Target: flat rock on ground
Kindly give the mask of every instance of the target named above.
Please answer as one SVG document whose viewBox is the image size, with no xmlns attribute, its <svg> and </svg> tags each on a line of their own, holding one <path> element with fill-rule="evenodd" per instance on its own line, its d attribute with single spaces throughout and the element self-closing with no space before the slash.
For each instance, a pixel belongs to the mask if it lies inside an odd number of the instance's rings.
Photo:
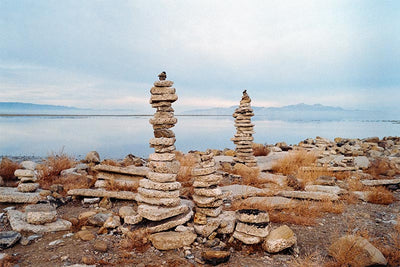
<svg viewBox="0 0 400 267">
<path fill-rule="evenodd" d="M 262 156 L 256 157 L 257 161 L 257 164 L 261 172 L 262 171 L 268 171 L 272 170 L 273 165 L 276 164 L 277 161 L 283 158 L 288 155 L 288 152 L 272 152 L 266 156 Z"/>
<path fill-rule="evenodd" d="M 370 180 L 361 180 L 361 182 L 363 185 L 370 186 L 376 186 L 389 185 L 400 184 L 400 178 L 395 178 L 397 179 L 388 179 Z"/>
<path fill-rule="evenodd" d="M 21 234 L 17 232 L 13 231 L 3 231 L 5 232 L 0 232 L 0 249 L 3 249 L 8 248 L 12 246 L 21 238 Z"/>
<path fill-rule="evenodd" d="M 67 192 L 68 195 L 86 196 L 89 197 L 104 197 L 120 199 L 131 200 L 135 200 L 137 193 L 136 193 L 129 191 L 109 191 L 101 189 L 72 189 Z"/>
<path fill-rule="evenodd" d="M 247 197 L 265 195 L 266 193 L 265 189 L 262 189 L 250 186 L 244 185 L 234 184 L 232 185 L 224 186 L 220 187 L 223 193 L 230 193 L 230 197 L 234 199 L 245 197 Z"/>
<path fill-rule="evenodd" d="M 163 232 L 150 235 L 149 239 L 152 243 L 154 247 L 160 250 L 167 250 L 180 248 L 185 246 L 189 246 L 194 242 L 197 237 L 197 235 L 190 231 L 182 232 L 168 231 L 170 232 Z"/>
<path fill-rule="evenodd" d="M 94 167 L 94 170 L 101 171 L 105 171 L 109 172 L 125 174 L 137 176 L 141 176 L 145 177 L 147 174 L 149 170 L 147 167 L 138 167 L 134 166 L 122 167 L 107 165 L 102 164 Z"/>
<path fill-rule="evenodd" d="M 36 225 L 30 224 L 26 222 L 26 215 L 22 212 L 15 210 L 9 210 L 7 213 L 10 224 L 13 230 L 19 232 L 24 231 L 38 233 L 42 233 L 59 231 L 70 230 L 72 225 L 70 221 L 58 219 L 54 222 L 41 225 Z"/>
<path fill-rule="evenodd" d="M 269 235 L 267 236 L 262 245 L 264 250 L 270 253 L 275 253 L 279 252 L 296 244 L 297 240 L 297 239 L 294 233 L 288 226 L 284 225 L 283 225 L 271 231 Z"/>
<path fill-rule="evenodd" d="M 291 198 L 305 199 L 316 200 L 327 200 L 334 201 L 339 200 L 339 196 L 335 194 L 322 192 L 318 192 L 300 191 L 281 191 L 277 194 L 280 196 Z"/>
<path fill-rule="evenodd" d="M 250 197 L 246 199 L 238 201 L 239 206 L 250 207 L 264 207 L 268 209 L 285 209 L 290 208 L 296 206 L 298 201 L 288 198 L 278 196 L 275 196 L 271 197 Z"/>
<path fill-rule="evenodd" d="M 16 187 L 0 187 L 0 202 L 7 203 L 32 203 L 32 204 L 36 203 L 41 199 L 40 194 L 40 192 L 26 193 L 19 192 Z"/>
</svg>

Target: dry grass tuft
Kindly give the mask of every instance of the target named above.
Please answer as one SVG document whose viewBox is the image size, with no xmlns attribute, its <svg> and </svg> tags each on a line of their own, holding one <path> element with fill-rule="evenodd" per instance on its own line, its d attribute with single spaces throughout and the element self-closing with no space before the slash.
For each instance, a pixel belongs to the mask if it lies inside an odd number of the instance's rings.
<svg viewBox="0 0 400 267">
<path fill-rule="evenodd" d="M 312 152 L 308 152 L 304 150 L 299 150 L 301 151 L 297 151 L 291 152 L 285 157 L 277 161 L 277 162 L 272 168 L 272 170 L 276 173 L 281 173 L 285 175 L 295 175 L 297 174 L 300 167 L 309 166 L 314 166 L 317 159 L 317 158 L 316 154 Z"/>
<path fill-rule="evenodd" d="M 71 168 L 76 164 L 74 160 L 69 156 L 62 152 L 58 154 L 53 154 L 48 157 L 42 164 L 38 165 L 37 169 L 39 170 L 38 180 L 41 187 L 46 189 L 52 184 L 54 184 L 56 179 L 60 174 L 63 170 Z"/>
<path fill-rule="evenodd" d="M 384 187 L 373 187 L 367 192 L 369 192 L 368 197 L 368 202 L 376 204 L 380 204 L 387 205 L 392 203 L 396 201 L 396 199 L 391 191 Z"/>
<path fill-rule="evenodd" d="M 102 164 L 112 166 L 122 167 L 122 164 L 119 163 L 114 160 L 110 159 L 105 159 L 100 163 Z"/>
<path fill-rule="evenodd" d="M 253 143 L 252 147 L 253 151 L 253 155 L 257 157 L 258 156 L 267 156 L 270 152 L 270 150 L 268 146 L 266 145 L 255 143 Z"/>
<path fill-rule="evenodd" d="M 342 242 L 341 246 L 336 248 L 335 250 L 330 250 L 330 255 L 334 258 L 335 262 L 334 262 L 329 266 L 359 266 L 358 262 L 363 255 L 363 251 L 362 250 L 359 246 L 355 246 L 357 242 L 357 241 L 356 237 L 352 240 L 348 239 L 348 242 Z"/>
<path fill-rule="evenodd" d="M 258 178 L 259 178 L 260 170 L 257 168 L 252 168 L 247 166 L 243 164 L 238 163 L 233 166 L 233 174 L 240 175 L 242 178 L 242 182 L 241 184 L 253 186 L 256 186 L 262 183 Z"/>
<path fill-rule="evenodd" d="M 136 251 L 140 253 L 147 251 L 150 246 L 150 243 L 148 237 L 149 237 L 149 233 L 147 229 L 146 228 L 142 228 L 137 230 L 130 232 L 127 233 L 125 238 L 120 241 L 120 245 L 124 250 L 129 251 L 135 250 Z"/>
<path fill-rule="evenodd" d="M 21 165 L 5 157 L 3 158 L 2 159 L 0 165 L 0 175 L 4 180 L 5 181 L 15 181 L 16 179 L 16 177 L 14 175 L 15 170 L 19 169 Z"/>
<path fill-rule="evenodd" d="M 306 267 L 304 266 L 311 267 L 316 267 L 325 266 L 324 263 L 325 263 L 324 258 L 321 254 L 320 252 L 316 251 L 310 254 L 307 254 L 301 257 L 295 259 L 290 262 L 290 266 L 295 267 Z"/>
<path fill-rule="evenodd" d="M 196 155 L 192 153 L 184 154 L 181 152 L 177 151 L 175 152 L 176 158 L 180 164 L 180 168 L 177 177 L 177 181 L 181 182 L 183 186 L 191 186 L 193 178 L 192 175 L 192 169 L 197 165 L 198 161 L 198 159 Z"/>
<path fill-rule="evenodd" d="M 370 165 L 368 169 L 364 172 L 371 174 L 374 178 L 381 178 L 381 176 L 394 176 L 394 175 L 399 173 L 399 171 L 396 167 L 389 159 L 385 158 L 378 158 L 374 160 L 373 160 Z"/>
<path fill-rule="evenodd" d="M 68 174 L 70 175 L 62 176 L 57 176 L 52 180 L 52 184 L 62 184 L 64 189 L 64 193 L 68 192 L 68 190 L 75 189 L 87 188 L 91 188 L 94 184 L 95 183 L 95 179 L 91 179 L 86 176 L 73 174 Z"/>
<path fill-rule="evenodd" d="M 286 223 L 291 224 L 308 226 L 312 226 L 316 224 L 316 219 L 323 217 L 325 213 L 332 213 L 339 214 L 343 213 L 345 206 L 342 202 L 322 201 L 318 202 L 310 201 L 299 201 L 297 205 L 291 208 L 280 210 L 273 210 L 270 206 L 264 205 L 261 203 L 249 205 L 245 203 L 240 201 L 232 202 L 232 210 L 245 209 L 256 209 L 263 210 L 269 212 L 270 221 L 276 223 Z"/>
</svg>

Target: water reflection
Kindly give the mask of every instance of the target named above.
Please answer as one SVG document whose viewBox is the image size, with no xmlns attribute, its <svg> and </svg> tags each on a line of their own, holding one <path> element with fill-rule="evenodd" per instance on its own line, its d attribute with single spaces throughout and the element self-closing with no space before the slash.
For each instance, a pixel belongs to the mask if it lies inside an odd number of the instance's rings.
<svg viewBox="0 0 400 267">
<path fill-rule="evenodd" d="M 147 145 L 149 140 L 153 135 L 152 128 L 148 121 L 149 117 L 144 116 L 84 117 L 50 117 L 42 116 L 40 117 L 0 117 L 0 155 L 21 156 L 25 155 L 34 156 L 46 156 L 52 152 L 57 152 L 63 149 L 66 153 L 79 157 L 84 156 L 88 151 L 95 150 L 99 152 L 102 157 L 121 158 L 130 153 L 139 156 L 145 157 L 154 150 Z M 262 143 L 273 143 L 284 141 L 291 145 L 310 137 L 320 136 L 332 139 L 336 137 L 359 138 L 374 136 L 382 137 L 391 135 L 396 136 L 400 135 L 400 124 L 387 121 L 317 121 L 305 122 L 269 121 L 262 117 L 255 117 L 255 142 Z M 192 116 L 178 116 L 178 124 L 172 129 L 175 131 L 177 140 L 176 145 L 177 149 L 186 152 L 190 150 L 204 150 L 208 148 L 222 149 L 227 148 L 235 148 L 230 139 L 234 135 L 235 131 L 233 118 L 229 116 L 214 117 Z"/>
</svg>

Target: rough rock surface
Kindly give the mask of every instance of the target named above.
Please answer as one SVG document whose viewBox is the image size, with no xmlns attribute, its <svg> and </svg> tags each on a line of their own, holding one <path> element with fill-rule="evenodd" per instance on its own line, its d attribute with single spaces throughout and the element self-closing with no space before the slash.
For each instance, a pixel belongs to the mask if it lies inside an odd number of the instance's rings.
<svg viewBox="0 0 400 267">
<path fill-rule="evenodd" d="M 54 222 L 41 225 L 36 225 L 30 224 L 26 222 L 26 215 L 20 211 L 14 210 L 10 210 L 7 212 L 10 223 L 13 230 L 19 232 L 24 231 L 38 233 L 42 233 L 60 231 L 70 230 L 72 225 L 70 221 L 58 219 Z"/>
<path fill-rule="evenodd" d="M 167 232 L 164 232 L 152 234 L 149 238 L 152 243 L 152 245 L 156 248 L 160 250 L 168 250 L 175 249 L 187 246 L 190 246 L 195 240 L 197 236 L 197 235 L 189 231 L 184 232 L 180 232 L 171 231 Z"/>
<path fill-rule="evenodd" d="M 284 225 L 283 225 L 271 231 L 270 233 L 265 239 L 262 245 L 263 249 L 268 252 L 271 253 L 275 253 L 279 252 L 296 244 L 297 240 L 297 239 L 294 233 L 288 226 Z"/>
</svg>

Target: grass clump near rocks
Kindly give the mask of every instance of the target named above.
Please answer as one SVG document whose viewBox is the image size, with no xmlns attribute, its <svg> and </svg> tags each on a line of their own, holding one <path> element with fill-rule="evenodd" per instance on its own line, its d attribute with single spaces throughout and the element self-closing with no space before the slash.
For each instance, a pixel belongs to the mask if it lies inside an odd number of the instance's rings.
<svg viewBox="0 0 400 267">
<path fill-rule="evenodd" d="M 270 150 L 268 146 L 263 144 L 253 143 L 252 146 L 253 151 L 253 155 L 257 157 L 258 156 L 267 156 L 270 152 Z"/>
<path fill-rule="evenodd" d="M 16 177 L 14 175 L 15 170 L 19 169 L 21 167 L 18 163 L 11 160 L 5 157 L 3 157 L 0 163 L 0 176 L 3 178 L 5 182 L 10 181 L 16 181 Z"/>
<path fill-rule="evenodd" d="M 380 186 L 381 187 L 374 187 L 370 189 L 368 194 L 367 201 L 371 203 L 378 204 L 387 205 L 392 203 L 396 201 L 396 199 L 391 191 L 384 187 Z"/>
<path fill-rule="evenodd" d="M 72 168 L 76 163 L 73 158 L 62 152 L 58 153 L 53 153 L 44 160 L 43 163 L 38 165 L 37 168 L 39 171 L 38 180 L 41 187 L 45 189 L 50 187 L 51 185 L 56 183 L 56 180 L 59 176 L 61 172 L 66 169 Z"/>
</svg>

